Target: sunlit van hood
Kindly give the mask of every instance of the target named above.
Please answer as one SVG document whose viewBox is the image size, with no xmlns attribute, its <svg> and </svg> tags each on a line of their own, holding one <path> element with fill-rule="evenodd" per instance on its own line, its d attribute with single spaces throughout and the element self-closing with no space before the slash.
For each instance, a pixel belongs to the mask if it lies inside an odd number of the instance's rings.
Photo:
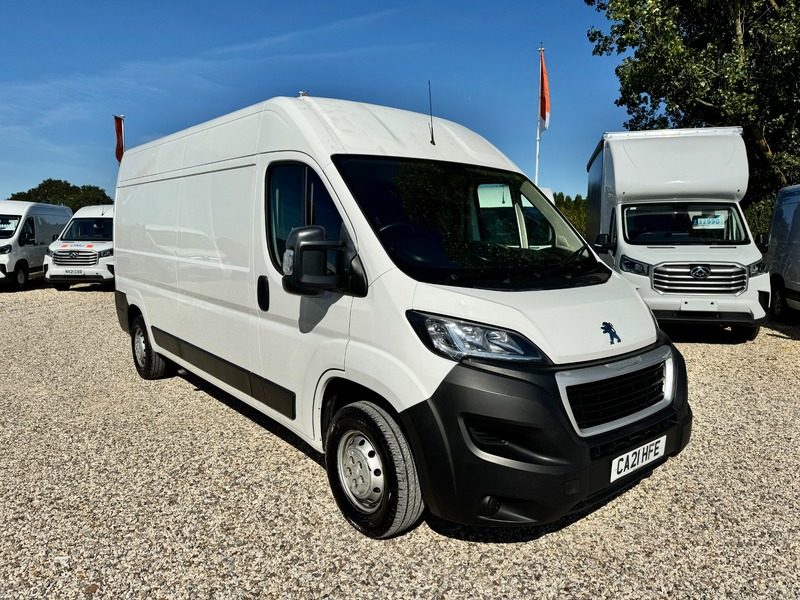
<svg viewBox="0 0 800 600">
<path fill-rule="evenodd" d="M 631 294 L 630 285 L 615 274 L 605 284 L 565 290 L 514 292 L 452 287 L 421 283 L 417 285 L 413 301 L 413 308 L 418 311 L 435 313 L 513 330 L 524 335 L 539 348 L 556 364 L 566 364 L 604 358 L 637 350 L 654 342 L 657 336 L 657 330 L 648 308 L 638 294 Z M 611 334 L 603 331 L 606 323 L 612 325 L 619 338 L 611 344 Z"/>
</svg>

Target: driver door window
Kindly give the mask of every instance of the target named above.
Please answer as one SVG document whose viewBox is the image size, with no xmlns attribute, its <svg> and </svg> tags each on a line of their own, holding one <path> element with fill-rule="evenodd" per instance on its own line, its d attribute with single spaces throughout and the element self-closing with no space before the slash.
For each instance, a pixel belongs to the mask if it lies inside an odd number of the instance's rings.
<svg viewBox="0 0 800 600">
<path fill-rule="evenodd" d="M 324 227 L 327 239 L 339 239 L 341 230 L 342 220 L 332 200 L 320 178 L 312 168 L 300 163 L 280 163 L 270 167 L 267 174 L 267 187 L 268 191 L 267 206 L 267 227 L 268 243 L 273 264 L 280 271 L 287 238 L 292 229 L 306 225 L 320 225 Z M 330 272 L 335 272 L 335 257 L 330 256 L 328 262 Z"/>
</svg>

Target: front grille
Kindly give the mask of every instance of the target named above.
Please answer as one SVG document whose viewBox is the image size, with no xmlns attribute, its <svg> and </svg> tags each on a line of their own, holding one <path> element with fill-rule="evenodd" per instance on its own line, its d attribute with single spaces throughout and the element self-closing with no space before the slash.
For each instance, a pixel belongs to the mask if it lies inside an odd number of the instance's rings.
<svg viewBox="0 0 800 600">
<path fill-rule="evenodd" d="M 735 295 L 745 291 L 747 284 L 747 272 L 745 268 L 739 265 L 720 263 L 671 263 L 659 265 L 653 269 L 653 288 L 657 291 L 664 293 L 695 294 L 726 294 Z M 705 267 L 706 277 L 700 278 L 693 276 L 692 272 L 697 267 Z"/>
<path fill-rule="evenodd" d="M 640 370 L 615 377 L 566 387 L 568 401 L 577 425 L 582 430 L 603 425 L 629 416 L 655 405 L 664 399 L 665 379 L 665 364 L 661 362 Z"/>
<path fill-rule="evenodd" d="M 98 261 L 98 256 L 96 252 L 83 250 L 56 250 L 53 255 L 53 264 L 60 266 L 73 266 L 88 267 L 96 265 Z"/>
</svg>

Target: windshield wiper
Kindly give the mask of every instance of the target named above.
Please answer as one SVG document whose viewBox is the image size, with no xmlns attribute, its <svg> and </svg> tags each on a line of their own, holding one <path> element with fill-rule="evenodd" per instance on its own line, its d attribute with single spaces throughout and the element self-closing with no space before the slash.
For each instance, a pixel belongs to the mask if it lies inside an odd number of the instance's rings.
<svg viewBox="0 0 800 600">
<path fill-rule="evenodd" d="M 545 278 L 564 271 L 573 263 L 574 263 L 581 254 L 588 249 L 588 244 L 585 243 L 571 254 L 562 262 L 551 269 L 537 273 L 539 278 Z"/>
</svg>

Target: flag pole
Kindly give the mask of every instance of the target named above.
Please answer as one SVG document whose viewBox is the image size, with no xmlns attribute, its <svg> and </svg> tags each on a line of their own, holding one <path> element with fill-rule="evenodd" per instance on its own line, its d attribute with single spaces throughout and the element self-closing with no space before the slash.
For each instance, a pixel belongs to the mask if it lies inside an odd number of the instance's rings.
<svg viewBox="0 0 800 600">
<path fill-rule="evenodd" d="M 543 55 L 545 48 L 540 44 L 539 51 L 540 57 L 539 65 L 538 94 L 536 128 L 537 131 L 536 138 L 535 169 L 534 184 L 538 186 L 539 159 L 541 132 L 541 123 L 542 87 L 542 67 Z"/>
</svg>

